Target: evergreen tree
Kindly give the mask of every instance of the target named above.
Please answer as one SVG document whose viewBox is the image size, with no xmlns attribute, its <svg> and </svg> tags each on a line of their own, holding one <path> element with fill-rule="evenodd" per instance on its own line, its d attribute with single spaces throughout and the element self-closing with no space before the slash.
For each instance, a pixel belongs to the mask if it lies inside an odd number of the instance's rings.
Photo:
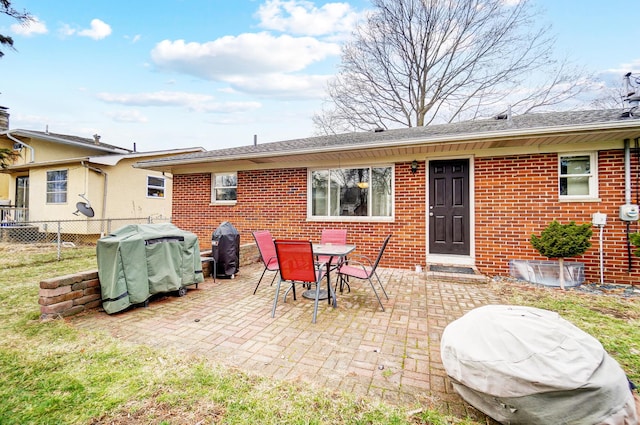
<svg viewBox="0 0 640 425">
<path fill-rule="evenodd" d="M 591 245 L 590 239 L 592 235 L 591 224 L 576 225 L 572 220 L 569 224 L 561 224 L 554 219 L 542 232 L 540 236 L 532 235 L 530 241 L 533 247 L 542 255 L 548 258 L 557 258 L 559 262 L 560 272 L 560 286 L 564 290 L 564 258 L 572 257 L 583 254 Z"/>
</svg>

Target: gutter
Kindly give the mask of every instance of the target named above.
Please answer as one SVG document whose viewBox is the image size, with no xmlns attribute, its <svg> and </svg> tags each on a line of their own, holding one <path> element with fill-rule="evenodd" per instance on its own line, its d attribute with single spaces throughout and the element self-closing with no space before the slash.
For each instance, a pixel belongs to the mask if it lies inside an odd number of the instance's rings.
<svg viewBox="0 0 640 425">
<path fill-rule="evenodd" d="M 11 135 L 10 131 L 6 131 L 5 135 L 6 134 L 8 138 L 14 142 L 19 144 L 25 148 L 29 149 L 31 158 L 30 163 L 34 163 L 35 161 L 35 152 L 34 148 L 30 146 Z"/>
</svg>

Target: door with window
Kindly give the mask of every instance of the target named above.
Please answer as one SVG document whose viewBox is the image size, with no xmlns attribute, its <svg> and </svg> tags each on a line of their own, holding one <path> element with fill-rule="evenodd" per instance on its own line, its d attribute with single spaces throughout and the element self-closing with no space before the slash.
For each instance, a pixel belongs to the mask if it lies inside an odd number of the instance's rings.
<svg viewBox="0 0 640 425">
<path fill-rule="evenodd" d="M 29 176 L 16 176 L 15 201 L 15 207 L 16 207 L 14 220 L 17 222 L 24 222 L 28 221 L 29 195 Z"/>
<path fill-rule="evenodd" d="M 438 160 L 429 162 L 429 254 L 470 255 L 470 234 L 469 159 L 457 159 L 455 160 Z"/>
</svg>

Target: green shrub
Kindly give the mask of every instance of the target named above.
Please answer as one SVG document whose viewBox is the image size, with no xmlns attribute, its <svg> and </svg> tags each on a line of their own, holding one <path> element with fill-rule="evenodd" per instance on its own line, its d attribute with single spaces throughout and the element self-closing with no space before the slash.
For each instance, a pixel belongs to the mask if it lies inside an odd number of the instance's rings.
<svg viewBox="0 0 640 425">
<path fill-rule="evenodd" d="M 637 248 L 633 251 L 633 255 L 640 256 L 640 233 L 635 232 L 637 233 L 630 233 L 629 237 L 631 244 L 635 246 Z"/>
<path fill-rule="evenodd" d="M 559 271 L 561 289 L 564 289 L 564 258 L 572 257 L 583 254 L 591 245 L 590 239 L 592 235 L 591 224 L 576 225 L 572 220 L 569 224 L 561 224 L 554 219 L 542 232 L 540 236 L 532 234 L 530 241 L 533 247 L 542 255 L 548 258 L 557 258 L 559 261 L 560 273 Z"/>
<path fill-rule="evenodd" d="M 548 258 L 567 258 L 581 255 L 586 252 L 591 245 L 590 239 L 592 235 L 591 224 L 576 225 L 572 220 L 569 224 L 561 224 L 554 219 L 542 232 L 540 236 L 532 235 L 530 241 L 534 248 L 542 255 Z"/>
</svg>

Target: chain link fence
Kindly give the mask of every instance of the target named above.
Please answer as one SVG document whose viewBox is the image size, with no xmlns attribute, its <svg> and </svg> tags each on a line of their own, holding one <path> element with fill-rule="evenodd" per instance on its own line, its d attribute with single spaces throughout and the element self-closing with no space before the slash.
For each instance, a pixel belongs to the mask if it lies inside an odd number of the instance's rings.
<svg viewBox="0 0 640 425">
<path fill-rule="evenodd" d="M 134 224 L 146 224 L 171 222 L 171 218 L 150 216 L 141 218 L 82 219 L 73 220 L 30 221 L 7 223 L 0 223 L 0 242 L 6 244 L 23 244 L 36 245 L 43 250 L 49 248 L 57 251 L 57 260 L 61 259 L 65 249 L 73 248 L 81 246 L 96 246 L 98 239 L 125 225 Z"/>
</svg>

